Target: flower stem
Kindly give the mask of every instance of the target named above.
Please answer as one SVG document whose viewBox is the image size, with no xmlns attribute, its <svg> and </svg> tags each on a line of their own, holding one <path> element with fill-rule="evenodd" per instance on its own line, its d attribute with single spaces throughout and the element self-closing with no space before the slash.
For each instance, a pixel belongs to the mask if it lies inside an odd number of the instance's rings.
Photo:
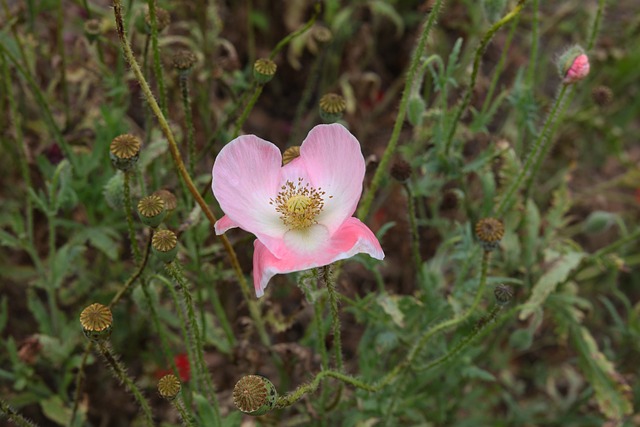
<svg viewBox="0 0 640 427">
<path fill-rule="evenodd" d="M 417 272 L 420 271 L 422 261 L 420 253 L 420 241 L 417 224 L 415 205 L 415 202 L 410 184 L 404 181 L 403 185 L 407 193 L 408 215 L 411 232 L 411 244 L 414 264 Z"/>
<path fill-rule="evenodd" d="M 558 117 L 557 113 L 567 91 L 568 86 L 561 83 L 561 88 L 551 111 L 547 117 L 540 133 L 535 141 L 523 167 L 515 180 L 512 181 L 502 197 L 497 207 L 495 216 L 499 218 L 503 217 L 506 212 L 512 205 L 515 193 L 519 189 L 526 179 L 528 183 L 534 178 L 534 165 L 538 163 L 541 151 L 546 151 L 543 146 L 549 142 L 551 138 L 547 134 L 552 124 Z"/>
<path fill-rule="evenodd" d="M 264 84 L 256 84 L 255 89 L 251 98 L 245 107 L 241 115 L 236 122 L 234 131 L 233 135 L 233 139 L 237 138 L 243 125 L 247 119 L 250 113 L 254 107 L 264 87 Z"/>
<path fill-rule="evenodd" d="M 494 24 L 484 35 L 475 53 L 474 63 L 469 85 L 468 86 L 463 99 L 456 112 L 445 141 L 445 154 L 449 154 L 454 134 L 463 113 L 467 108 L 471 100 L 472 93 L 475 86 L 482 56 L 488 44 L 499 29 L 518 16 L 525 4 L 527 0 L 520 0 L 515 8 Z"/>
<path fill-rule="evenodd" d="M 169 149 L 177 170 L 189 190 L 213 227 L 217 219 L 198 191 L 184 165 L 173 134 L 164 115 L 160 109 L 146 81 L 134 56 L 129 43 L 125 35 L 121 0 L 113 0 L 113 8 L 118 36 L 125 56 L 142 90 L 143 95 L 157 119 L 163 133 L 169 144 Z M 234 249 L 225 234 L 218 237 L 228 255 L 231 264 L 238 280 L 243 296 L 247 303 L 250 314 L 255 324 L 262 344 L 270 348 L 270 339 L 266 331 L 265 323 L 261 317 L 256 301 L 250 298 L 248 285 Z"/>
<path fill-rule="evenodd" d="M 334 348 L 337 371 L 342 372 L 343 370 L 343 361 L 341 335 L 339 312 L 338 302 L 339 296 L 336 286 L 335 279 L 331 273 L 331 266 L 325 266 L 320 268 L 321 278 L 327 288 L 332 319 L 333 343 Z"/>
<path fill-rule="evenodd" d="M 172 402 L 173 405 L 179 413 L 182 420 L 182 424 L 187 427 L 193 427 L 194 425 L 191 416 L 187 413 L 185 408 L 184 403 L 180 397 L 181 396 L 177 396 Z"/>
<path fill-rule="evenodd" d="M 595 20 L 594 21 L 587 46 L 587 50 L 591 50 L 595 45 L 595 41 L 599 33 L 602 21 L 604 15 L 604 11 L 606 4 L 606 0 L 599 0 L 598 7 Z"/>
<path fill-rule="evenodd" d="M 195 168 L 195 151 L 194 128 L 188 83 L 188 74 L 184 72 L 179 72 L 179 84 L 180 86 L 184 112 L 187 129 L 187 140 L 189 159 L 189 173 L 193 176 Z"/>
<path fill-rule="evenodd" d="M 0 416 L 3 415 L 16 425 L 20 427 L 34 427 L 37 425 L 20 414 L 15 411 L 11 406 L 2 399 L 0 399 Z"/>
<path fill-rule="evenodd" d="M 207 371 L 203 353 L 203 341 L 197 323 L 192 299 L 186 280 L 179 264 L 174 261 L 165 265 L 165 269 L 180 289 L 183 299 L 183 303 L 186 308 L 188 320 L 189 334 L 195 339 L 193 353 L 195 353 L 197 364 L 198 382 L 204 385 L 203 389 L 206 389 L 207 395 L 210 401 L 213 405 L 217 425 L 221 425 L 220 410 L 214 386 L 210 376 Z"/>
<path fill-rule="evenodd" d="M 151 42 L 153 54 L 154 66 L 154 71 L 158 88 L 161 110 L 165 116 L 167 113 L 167 103 L 165 87 L 163 77 L 163 73 L 160 55 L 160 51 L 158 41 L 158 26 L 156 8 L 156 0 L 147 0 L 150 21 L 151 23 Z"/>
<path fill-rule="evenodd" d="M 530 60 L 527 72 L 527 82 L 531 88 L 532 87 L 535 79 L 535 74 L 538 56 L 539 44 L 539 29 L 540 25 L 539 12 L 539 0 L 533 0 L 532 8 L 533 10 L 532 15 L 532 19 L 531 26 L 532 24 L 531 37 L 531 51 L 529 55 Z"/>
<path fill-rule="evenodd" d="M 384 152 L 379 165 L 377 168 L 369 188 L 365 195 L 357 212 L 357 216 L 360 220 L 364 221 L 369 213 L 375 194 L 382 181 L 397 145 L 406 114 L 409 97 L 412 85 L 418 70 L 429 33 L 439 13 L 443 0 L 437 0 L 428 16 L 420 37 L 416 48 L 413 53 L 403 92 L 391 137 Z"/>
<path fill-rule="evenodd" d="M 138 279 L 142 274 L 147 264 L 149 257 L 150 250 L 152 238 L 152 233 L 149 233 L 149 236 L 146 247 L 145 252 L 142 258 L 142 262 L 140 262 L 138 268 L 130 278 L 126 281 L 124 285 L 112 299 L 108 306 L 111 310 L 115 304 L 117 304 L 122 297 Z"/>
<path fill-rule="evenodd" d="M 66 62 L 67 60 L 65 51 L 64 34 L 64 21 L 65 23 L 64 15 L 63 0 L 58 0 L 56 31 L 57 39 L 57 45 L 58 53 L 60 56 L 60 82 L 63 94 L 63 99 L 65 118 L 65 127 L 69 124 L 70 116 L 69 92 L 66 73 Z"/>
<path fill-rule="evenodd" d="M 98 343 L 98 349 L 100 353 L 111 368 L 114 375 L 132 394 L 142 409 L 146 422 L 147 426 L 153 426 L 154 424 L 151 410 L 148 402 L 134 382 L 128 375 L 123 365 L 119 362 L 110 349 L 107 342 L 103 341 Z"/>
<path fill-rule="evenodd" d="M 132 205 L 130 188 L 131 172 L 127 170 L 124 174 L 123 188 L 124 198 L 124 208 L 128 226 L 128 230 L 131 247 L 136 263 L 140 263 L 141 257 L 140 250 L 137 242 L 136 235 L 135 227 L 133 219 L 132 210 Z"/>
<path fill-rule="evenodd" d="M 317 374 L 311 382 L 300 386 L 295 391 L 279 397 L 275 406 L 277 408 L 284 408 L 290 406 L 303 397 L 304 395 L 315 391 L 323 380 L 327 378 L 334 378 L 351 385 L 357 388 L 373 392 L 379 390 L 374 386 L 366 383 L 351 376 L 339 372 L 326 370 Z"/>
<path fill-rule="evenodd" d="M 315 2 L 313 15 L 305 24 L 304 26 L 297 30 L 289 34 L 282 39 L 275 47 L 270 54 L 269 59 L 273 60 L 278 53 L 289 43 L 296 37 L 306 32 L 315 22 L 320 12 L 321 8 L 321 2 Z"/>
</svg>

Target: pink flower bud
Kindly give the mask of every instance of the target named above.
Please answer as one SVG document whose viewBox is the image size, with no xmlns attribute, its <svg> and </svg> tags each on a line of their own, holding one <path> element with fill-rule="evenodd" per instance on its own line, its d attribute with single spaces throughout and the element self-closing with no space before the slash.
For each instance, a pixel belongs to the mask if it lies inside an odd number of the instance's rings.
<svg viewBox="0 0 640 427">
<path fill-rule="evenodd" d="M 566 84 L 572 84 L 584 79 L 589 73 L 590 69 L 589 59 L 584 53 L 577 56 L 573 61 L 566 71 L 564 76 L 563 83 Z"/>
</svg>

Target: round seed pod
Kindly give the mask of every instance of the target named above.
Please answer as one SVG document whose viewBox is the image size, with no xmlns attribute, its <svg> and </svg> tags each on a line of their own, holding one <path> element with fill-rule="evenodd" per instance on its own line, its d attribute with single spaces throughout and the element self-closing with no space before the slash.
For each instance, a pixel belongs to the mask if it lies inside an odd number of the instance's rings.
<svg viewBox="0 0 640 427">
<path fill-rule="evenodd" d="M 154 192 L 153 194 L 163 199 L 165 203 L 165 209 L 170 212 L 176 209 L 177 205 L 177 198 L 173 193 L 165 189 L 161 189 Z"/>
<path fill-rule="evenodd" d="M 400 182 L 406 182 L 410 178 L 412 173 L 412 169 L 410 164 L 404 160 L 398 160 L 393 164 L 391 168 L 390 173 L 392 177 Z"/>
<path fill-rule="evenodd" d="M 333 93 L 327 93 L 320 99 L 319 104 L 319 111 L 321 117 L 325 123 L 334 123 L 342 118 L 343 114 L 346 109 L 346 103 L 345 99 L 341 96 L 337 94 Z"/>
<path fill-rule="evenodd" d="M 161 397 L 167 400 L 171 400 L 175 399 L 181 390 L 181 382 L 174 374 L 169 374 L 162 377 L 159 381 L 157 387 L 159 393 Z"/>
<path fill-rule="evenodd" d="M 157 31 L 161 32 L 170 25 L 171 21 L 171 17 L 169 12 L 165 9 L 158 7 L 155 8 L 156 15 Z M 151 34 L 151 17 L 148 9 L 145 13 L 145 28 L 148 34 Z"/>
<path fill-rule="evenodd" d="M 507 304 L 511 300 L 513 296 L 513 289 L 509 286 L 503 284 L 499 284 L 494 289 L 494 296 L 498 304 L 503 305 Z"/>
<path fill-rule="evenodd" d="M 155 232 L 152 239 L 152 247 L 153 251 L 163 262 L 168 263 L 172 262 L 175 258 L 177 254 L 177 242 L 178 242 L 176 234 L 172 231 L 167 229 L 163 229 Z"/>
<path fill-rule="evenodd" d="M 261 84 L 265 84 L 272 80 L 277 70 L 277 66 L 274 61 L 266 58 L 261 58 L 255 61 L 253 69 L 253 74 L 256 81 Z"/>
<path fill-rule="evenodd" d="M 91 19 L 84 22 L 84 31 L 85 35 L 89 41 L 91 43 L 95 42 L 101 34 L 102 30 L 100 21 L 97 19 Z"/>
<path fill-rule="evenodd" d="M 95 303 L 86 307 L 80 314 L 80 322 L 86 337 L 93 341 L 99 341 L 107 339 L 110 335 L 113 321 L 111 310 L 106 306 L 99 303 Z"/>
<path fill-rule="evenodd" d="M 255 416 L 263 415 L 269 412 L 274 408 L 278 395 L 274 385 L 267 378 L 257 375 L 248 375 L 241 378 L 236 384 L 233 391 L 233 401 L 235 406 L 244 413 Z"/>
<path fill-rule="evenodd" d="M 155 228 L 160 224 L 166 215 L 165 203 L 163 199 L 156 195 L 151 195 L 145 197 L 140 200 L 137 206 L 139 216 L 142 222 L 146 225 Z"/>
<path fill-rule="evenodd" d="M 129 171 L 134 167 L 138 160 L 141 146 L 141 142 L 139 138 L 131 134 L 125 134 L 117 136 L 113 139 L 110 145 L 110 157 L 113 165 L 118 169 L 124 171 Z"/>
<path fill-rule="evenodd" d="M 501 220 L 494 218 L 484 218 L 476 223 L 475 230 L 476 236 L 481 243 L 485 251 L 492 251 L 497 247 L 504 235 L 504 225 Z"/>
<path fill-rule="evenodd" d="M 177 70 L 181 72 L 186 72 L 190 71 L 197 61 L 197 58 L 195 54 L 189 50 L 185 49 L 180 49 L 173 54 L 172 61 L 173 67 Z"/>
<path fill-rule="evenodd" d="M 611 89 L 607 86 L 601 85 L 593 88 L 592 93 L 592 98 L 597 105 L 601 107 L 604 107 L 610 104 L 613 99 L 613 93 Z"/>
</svg>

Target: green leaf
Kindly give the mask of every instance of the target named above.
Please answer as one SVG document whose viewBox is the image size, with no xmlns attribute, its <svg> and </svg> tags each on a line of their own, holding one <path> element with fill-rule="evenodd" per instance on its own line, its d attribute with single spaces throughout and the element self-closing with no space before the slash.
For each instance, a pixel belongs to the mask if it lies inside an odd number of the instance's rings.
<svg viewBox="0 0 640 427">
<path fill-rule="evenodd" d="M 476 366 L 469 366 L 464 368 L 462 372 L 462 377 L 470 379 L 476 379 L 480 380 L 485 381 L 495 382 L 496 380 L 495 376 L 489 372 Z"/>
<path fill-rule="evenodd" d="M 22 246 L 20 240 L 16 237 L 9 233 L 5 231 L 0 229 L 0 246 L 4 246 L 9 247 L 14 249 L 21 248 Z"/>
<path fill-rule="evenodd" d="M 196 409 L 198 416 L 200 420 L 200 425 L 205 426 L 212 426 L 217 424 L 216 420 L 217 420 L 213 406 L 210 403 L 204 396 L 198 393 L 194 393 L 193 398 L 196 405 Z"/>
<path fill-rule="evenodd" d="M 394 323 L 398 326 L 402 328 L 404 327 L 404 314 L 400 309 L 398 303 L 398 296 L 391 296 L 385 293 L 381 295 L 377 298 L 377 302 L 382 308 L 392 319 Z"/>
<path fill-rule="evenodd" d="M 588 329 L 574 324 L 571 330 L 571 335 L 574 346 L 578 352 L 580 366 L 589 382 L 594 389 L 599 409 L 609 420 L 620 420 L 633 412 L 633 406 L 630 397 L 634 395 L 631 389 L 624 381 L 619 373 L 615 370 L 614 366 L 598 348 L 597 344 Z"/>
<path fill-rule="evenodd" d="M 580 252 L 570 252 L 566 254 L 553 257 L 557 253 L 549 249 L 545 255 L 546 262 L 551 264 L 551 268 L 545 272 L 533 288 L 531 296 L 525 305 L 519 316 L 519 320 L 525 320 L 534 312 L 536 308 L 542 305 L 550 294 L 555 291 L 556 287 L 567 279 L 570 272 L 579 265 L 585 254 Z M 547 260 L 552 257 L 551 261 Z"/>
<path fill-rule="evenodd" d="M 222 427 L 235 427 L 241 425 L 242 421 L 242 413 L 238 411 L 235 411 L 230 413 L 227 417 L 222 420 Z"/>
<path fill-rule="evenodd" d="M 51 267 L 52 271 L 52 282 L 48 285 L 56 289 L 60 286 L 65 277 L 74 271 L 74 267 L 78 267 L 75 261 L 78 256 L 85 252 L 86 248 L 84 245 L 72 244 L 66 244 L 57 251 L 54 259 L 49 262 L 53 263 Z"/>
<path fill-rule="evenodd" d="M 52 421 L 60 425 L 64 426 L 68 425 L 71 418 L 72 411 L 71 408 L 65 406 L 64 403 L 60 397 L 56 395 L 49 398 L 40 402 L 41 407 L 45 416 Z"/>
<path fill-rule="evenodd" d="M 80 232 L 74 239 L 75 240 L 83 243 L 87 240 L 90 245 L 103 252 L 110 260 L 115 261 L 118 257 L 118 250 L 120 246 L 118 242 L 119 234 L 109 227 L 89 227 Z"/>
</svg>

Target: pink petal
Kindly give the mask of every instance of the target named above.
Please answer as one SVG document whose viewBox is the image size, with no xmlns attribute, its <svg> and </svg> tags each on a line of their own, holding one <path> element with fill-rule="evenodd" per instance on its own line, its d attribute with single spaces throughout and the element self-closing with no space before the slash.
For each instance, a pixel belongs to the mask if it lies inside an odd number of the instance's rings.
<svg viewBox="0 0 640 427">
<path fill-rule="evenodd" d="M 275 274 L 287 273 L 327 265 L 339 260 L 348 258 L 358 253 L 366 253 L 375 258 L 381 260 L 385 257 L 381 247 L 375 236 L 367 226 L 355 218 L 348 218 L 326 243 L 319 246 L 315 251 L 299 253 L 290 250 L 281 258 L 274 256 L 261 241 L 257 240 L 254 243 L 253 272 L 255 290 L 258 297 L 262 296 L 269 281 Z"/>
<path fill-rule="evenodd" d="M 217 220 L 214 226 L 216 235 L 220 235 L 225 233 L 229 229 L 238 227 L 238 225 L 231 220 L 227 215 L 222 216 L 218 221 Z"/>
<path fill-rule="evenodd" d="M 278 248 L 282 243 L 282 237 L 287 230 L 273 206 L 268 203 L 278 194 L 280 183 L 281 155 L 279 150 L 275 145 L 253 135 L 246 135 L 237 138 L 226 145 L 217 156 L 212 171 L 212 190 L 226 216 L 219 221 L 220 225 L 216 227 L 216 233 L 222 233 L 234 225 L 254 234 L 274 252 L 279 252 Z"/>
<path fill-rule="evenodd" d="M 322 189 L 326 194 L 324 201 L 324 209 L 317 219 L 319 223 L 327 227 L 331 235 L 340 227 L 343 222 L 354 213 L 362 192 L 362 185 L 365 172 L 365 163 L 358 140 L 341 124 L 317 125 L 311 130 L 301 146 L 299 159 L 303 162 L 313 187 Z"/>
</svg>

